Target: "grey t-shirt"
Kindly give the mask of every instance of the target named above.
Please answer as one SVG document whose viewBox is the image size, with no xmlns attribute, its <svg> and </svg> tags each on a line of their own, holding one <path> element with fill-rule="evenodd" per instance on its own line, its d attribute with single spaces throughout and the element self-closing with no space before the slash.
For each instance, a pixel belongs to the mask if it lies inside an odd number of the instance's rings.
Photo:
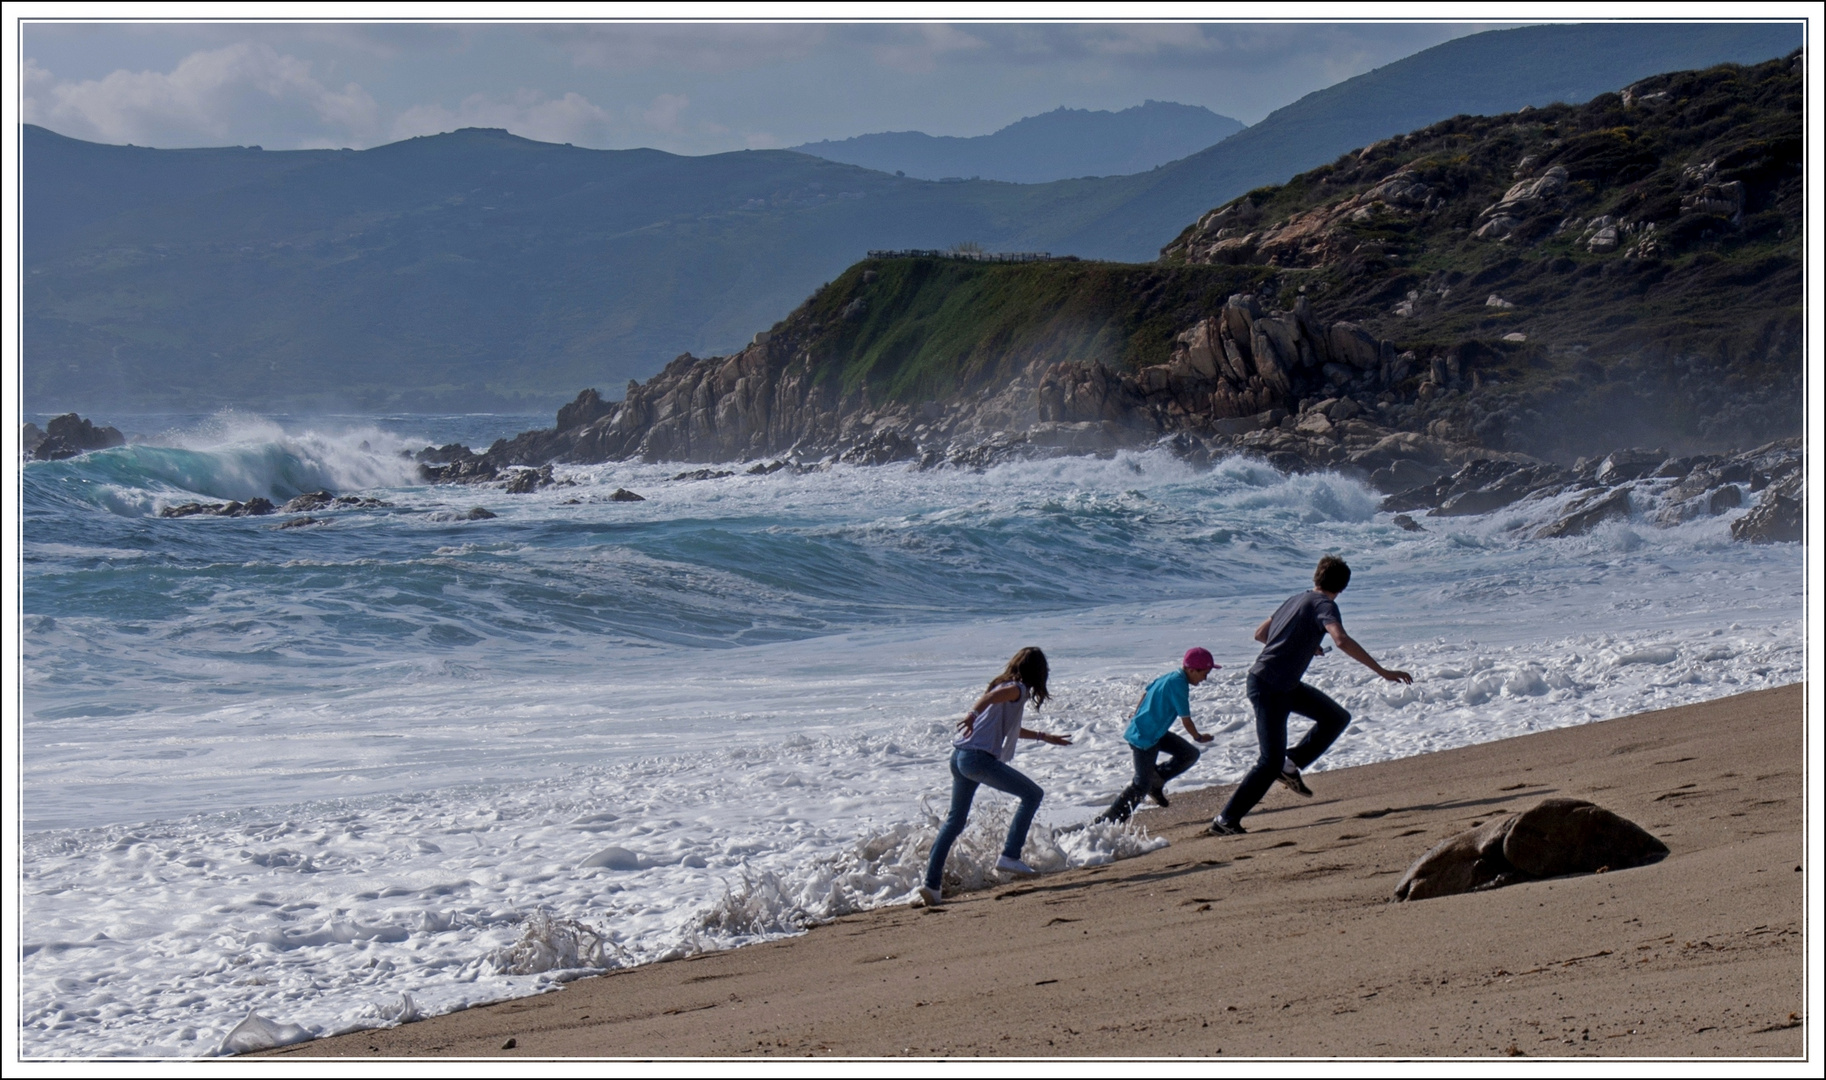
<svg viewBox="0 0 1826 1080">
<path fill-rule="evenodd" d="M 1299 683 L 1326 633 L 1326 624 L 1341 624 L 1341 617 L 1335 602 L 1315 589 L 1292 597 L 1283 603 L 1270 620 L 1266 644 L 1249 672 L 1259 686 L 1278 691 L 1290 690 Z"/>
</svg>

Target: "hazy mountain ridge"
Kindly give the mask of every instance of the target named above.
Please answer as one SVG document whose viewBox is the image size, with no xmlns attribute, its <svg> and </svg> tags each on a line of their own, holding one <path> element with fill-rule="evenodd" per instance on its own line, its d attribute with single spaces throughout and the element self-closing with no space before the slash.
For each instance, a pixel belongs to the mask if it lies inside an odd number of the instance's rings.
<svg viewBox="0 0 1826 1080">
<path fill-rule="evenodd" d="M 992 250 L 1039 250 L 1142 261 L 1213 204 L 1336 157 L 1345 131 L 1388 129 L 1392 117 L 1426 113 L 1424 124 L 1504 98 L 1548 95 L 1524 77 L 1537 62 L 1553 94 L 1620 88 L 1633 69 L 1679 55 L 1769 49 L 1793 27 L 1686 25 L 1666 27 L 1535 27 L 1458 39 L 1309 97 L 1198 155 L 1137 176 L 1033 184 L 924 182 L 778 150 L 684 158 L 652 150 L 590 151 L 475 129 L 356 152 L 160 151 L 84 144 L 29 125 L 24 131 L 24 392 L 33 411 L 240 407 L 306 409 L 516 409 L 566 397 L 572 387 L 646 377 L 677 353 L 732 350 L 871 248 L 940 248 L 971 239 Z"/>
<path fill-rule="evenodd" d="M 877 133 L 800 145 L 791 150 L 886 172 L 901 172 L 920 179 L 973 178 L 1037 184 L 1065 178 L 1127 175 L 1148 170 L 1211 146 L 1243 129 L 1243 123 L 1201 107 L 1149 100 L 1140 106 L 1113 112 L 1063 108 L 1022 119 L 986 136 L 934 136 L 915 131 Z"/>
</svg>

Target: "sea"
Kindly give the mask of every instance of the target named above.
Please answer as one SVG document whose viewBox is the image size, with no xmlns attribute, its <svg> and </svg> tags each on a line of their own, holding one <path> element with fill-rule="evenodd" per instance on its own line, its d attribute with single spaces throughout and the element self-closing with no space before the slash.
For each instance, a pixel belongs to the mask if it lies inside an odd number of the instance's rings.
<svg viewBox="0 0 1826 1080">
<path fill-rule="evenodd" d="M 1315 661 L 1307 677 L 1355 714 L 1348 732 L 1309 773 L 1419 754 L 1791 683 L 1804 678 L 1802 546 L 1732 542 L 1733 512 L 1665 528 L 1655 522 L 1665 481 L 1638 482 L 1634 515 L 1575 538 L 1529 539 L 1559 508 L 1554 499 L 1402 529 L 1362 482 L 1329 473 L 1289 475 L 1244 457 L 1196 468 L 1162 449 L 1000 464 L 983 470 L 832 466 L 684 480 L 678 463 L 557 466 L 559 485 L 529 494 L 421 482 L 410 454 L 455 440 L 477 447 L 550 420 L 506 415 L 293 417 L 226 414 L 103 419 L 135 434 L 129 446 L 22 466 L 22 697 L 18 802 L 21 1053 L 30 1058 L 205 1057 L 414 1019 L 555 988 L 582 975 L 778 938 L 844 913 L 909 902 L 948 796 L 952 726 L 1018 648 L 1037 645 L 1050 657 L 1052 698 L 1028 725 L 1073 736 L 1069 748 L 1026 743 L 1014 762 L 1047 792 L 1026 856 L 1042 872 L 1113 861 L 1166 845 L 1140 828 L 1091 822 L 1130 777 L 1122 729 L 1140 690 L 1197 645 L 1223 666 L 1191 695 L 1195 722 L 1218 737 L 1180 787 L 1235 782 L 1256 753 L 1243 684 L 1257 626 L 1333 552 L 1355 570 L 1339 605 L 1352 636 L 1413 685 L 1388 684 L 1336 652 Z M 280 528 L 292 516 L 161 518 L 160 509 L 191 501 L 284 500 L 319 488 L 381 503 L 313 511 L 314 525 Z M 1013 800 L 985 788 L 950 865 L 955 887 L 987 886 Z"/>
</svg>

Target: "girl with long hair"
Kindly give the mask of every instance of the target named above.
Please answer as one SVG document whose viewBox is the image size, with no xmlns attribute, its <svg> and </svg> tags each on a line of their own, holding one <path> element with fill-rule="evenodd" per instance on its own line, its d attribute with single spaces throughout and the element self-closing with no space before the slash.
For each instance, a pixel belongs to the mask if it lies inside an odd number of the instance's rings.
<svg viewBox="0 0 1826 1080">
<path fill-rule="evenodd" d="M 1043 797 L 1042 789 L 1028 777 L 1009 766 L 1021 738 L 1036 739 L 1060 746 L 1071 745 L 1071 737 L 1028 729 L 1020 725 L 1025 705 L 1030 699 L 1037 708 L 1047 700 L 1048 665 L 1042 650 L 1031 646 L 1019 650 L 959 723 L 950 764 L 953 781 L 950 811 L 932 846 L 925 882 L 919 889 L 920 898 L 930 907 L 942 902 L 942 876 L 948 853 L 965 826 L 977 788 L 983 784 L 1016 796 L 1020 801 L 996 869 L 1026 877 L 1036 873 L 1020 858 L 1030 826 Z"/>
</svg>

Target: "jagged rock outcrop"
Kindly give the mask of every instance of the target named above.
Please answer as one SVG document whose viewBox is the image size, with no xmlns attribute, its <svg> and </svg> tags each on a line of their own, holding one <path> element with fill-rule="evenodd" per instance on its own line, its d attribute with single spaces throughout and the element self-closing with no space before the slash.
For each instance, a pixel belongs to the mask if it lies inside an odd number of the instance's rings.
<svg viewBox="0 0 1826 1080">
<path fill-rule="evenodd" d="M 1755 543 L 1802 541 L 1805 537 L 1804 494 L 1803 478 L 1798 469 L 1790 475 L 1766 487 L 1757 503 L 1750 512 L 1731 524 L 1734 539 Z"/>
<path fill-rule="evenodd" d="M 1703 516 L 1716 516 L 1742 507 L 1745 488 L 1764 493 L 1755 510 L 1731 524 L 1734 537 L 1756 543 L 1801 540 L 1803 440 L 1780 440 L 1737 455 L 1668 456 L 1665 451 L 1628 448 L 1595 460 L 1583 459 L 1569 469 L 1547 464 L 1478 456 L 1457 470 L 1384 498 L 1380 508 L 1390 513 L 1427 509 L 1435 517 L 1487 513 L 1504 507 L 1564 498 L 1552 520 L 1533 529 L 1531 535 L 1542 539 L 1584 535 L 1606 520 L 1631 518 L 1642 505 L 1662 504 L 1652 522 L 1666 528 Z"/>
<path fill-rule="evenodd" d="M 245 502 L 235 501 L 220 503 L 187 502 L 161 509 L 158 516 L 162 518 L 178 518 L 202 515 L 233 517 L 262 516 L 275 513 L 275 505 L 264 497 L 254 497 Z"/>
<path fill-rule="evenodd" d="M 121 432 L 110 426 L 100 427 L 74 413 L 66 413 L 51 419 L 43 431 L 31 423 L 22 424 L 21 433 L 22 450 L 27 457 L 38 460 L 62 460 L 90 451 L 124 445 L 125 439 Z"/>
<path fill-rule="evenodd" d="M 1502 117 L 1460 117 L 1382 142 L 1213 209 L 1161 250 L 1167 264 L 1275 268 L 1323 309 L 1333 326 L 1346 321 L 1415 353 L 1414 382 L 1381 380 L 1395 399 L 1389 425 L 1506 449 L 1550 457 L 1592 452 L 1606 436 L 1622 442 L 1680 441 L 1687 450 L 1746 445 L 1800 431 L 1802 171 L 1797 57 L 1749 67 L 1666 74 L 1578 106 L 1557 105 Z M 1711 119 L 1728 112 L 1742 122 L 1722 126 Z"/>
</svg>

